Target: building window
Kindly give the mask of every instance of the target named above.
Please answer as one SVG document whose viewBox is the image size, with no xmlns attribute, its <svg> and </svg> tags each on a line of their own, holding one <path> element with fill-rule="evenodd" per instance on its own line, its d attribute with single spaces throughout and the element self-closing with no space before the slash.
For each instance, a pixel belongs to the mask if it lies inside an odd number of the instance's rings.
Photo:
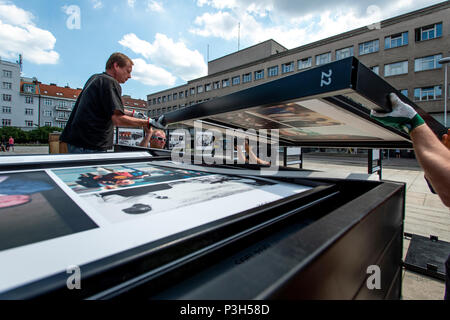
<svg viewBox="0 0 450 320">
<path fill-rule="evenodd" d="M 407 97 L 408 97 L 408 89 L 404 89 L 400 90 L 400 93 Z"/>
<path fill-rule="evenodd" d="M 312 57 L 309 57 L 304 59 L 298 60 L 298 70 L 300 70 L 308 68 L 312 66 Z"/>
<path fill-rule="evenodd" d="M 443 36 L 442 35 L 442 23 L 437 23 L 435 24 L 415 29 L 415 40 L 418 41 L 422 41 L 429 40 Z"/>
<path fill-rule="evenodd" d="M 3 94 L 3 101 L 11 101 L 12 100 L 12 96 L 8 94 Z"/>
<path fill-rule="evenodd" d="M 178 96 L 178 94 L 177 93 L 173 93 L 173 100 L 177 100 Z"/>
<path fill-rule="evenodd" d="M 184 92 L 182 91 L 178 93 L 180 94 L 179 95 L 180 99 L 184 98 Z"/>
<path fill-rule="evenodd" d="M 10 89 L 12 88 L 12 83 L 7 82 L 3 82 L 3 89 L 11 90 Z"/>
<path fill-rule="evenodd" d="M 44 116 L 49 117 L 53 116 L 52 115 L 52 111 L 50 110 L 44 110 Z"/>
<path fill-rule="evenodd" d="M 205 83 L 205 91 L 207 92 L 211 91 L 211 83 L 207 83 L 206 85 Z"/>
<path fill-rule="evenodd" d="M 8 78 L 12 78 L 12 71 L 4 70 L 3 71 L 3 77 Z"/>
<path fill-rule="evenodd" d="M 294 62 L 290 62 L 288 63 L 282 64 L 282 71 L 283 75 L 285 73 L 293 72 L 294 70 Z"/>
<path fill-rule="evenodd" d="M 11 107 L 5 106 L 3 106 L 2 109 L 2 113 L 9 113 L 10 115 L 11 111 Z"/>
<path fill-rule="evenodd" d="M 340 60 L 345 58 L 350 57 L 354 55 L 354 51 L 353 46 L 351 47 L 349 47 L 338 50 L 336 50 L 336 60 Z"/>
<path fill-rule="evenodd" d="M 399 62 L 390 64 L 386 64 L 384 67 L 384 77 L 398 75 L 403 74 L 407 74 L 408 72 L 408 61 L 401 61 L 403 62 Z"/>
<path fill-rule="evenodd" d="M 11 119 L 2 119 L 2 125 L 3 127 L 7 126 L 11 126 Z"/>
<path fill-rule="evenodd" d="M 236 76 L 232 78 L 232 85 L 239 85 L 240 83 L 240 76 Z"/>
<path fill-rule="evenodd" d="M 441 86 L 432 86 L 430 87 L 415 88 L 414 91 L 414 100 L 419 101 L 423 101 L 436 100 L 441 98 L 442 96 L 442 91 Z"/>
<path fill-rule="evenodd" d="M 52 127 L 52 122 L 46 122 L 45 121 L 44 126 L 51 127 Z"/>
<path fill-rule="evenodd" d="M 257 70 L 259 71 L 255 71 L 255 80 L 265 79 L 264 78 L 264 70 Z"/>
<path fill-rule="evenodd" d="M 53 105 L 52 104 L 52 100 L 50 99 L 44 98 L 43 101 L 44 105 L 49 106 Z"/>
<path fill-rule="evenodd" d="M 230 83 L 229 79 L 223 79 L 222 82 L 222 88 L 228 87 L 230 84 Z"/>
<path fill-rule="evenodd" d="M 28 84 L 24 84 L 24 87 L 23 88 L 25 93 L 34 93 L 35 89 L 34 85 Z"/>
<path fill-rule="evenodd" d="M 33 109 L 26 108 L 25 111 L 25 115 L 33 115 Z"/>
<path fill-rule="evenodd" d="M 156 98 L 153 98 L 152 100 L 152 104 L 155 105 L 156 103 Z"/>
<path fill-rule="evenodd" d="M 166 113 L 166 108 L 164 107 L 163 106 L 162 111 L 163 114 Z"/>
<path fill-rule="evenodd" d="M 274 66 L 269 68 L 268 69 L 268 75 L 269 77 L 273 77 L 278 75 L 278 66 Z"/>
<path fill-rule="evenodd" d="M 161 97 L 158 97 L 157 99 L 157 103 L 160 104 L 161 104 Z"/>
<path fill-rule="evenodd" d="M 415 71 L 423 71 L 428 70 L 437 69 L 442 67 L 443 66 L 437 62 L 441 59 L 442 59 L 442 54 L 437 54 L 439 55 L 434 55 L 421 58 L 415 59 Z"/>
<path fill-rule="evenodd" d="M 251 73 L 247 73 L 243 75 L 243 83 L 247 83 L 252 81 L 252 75 Z"/>
<path fill-rule="evenodd" d="M 403 46 L 408 45 L 408 33 L 407 31 L 405 32 L 396 34 L 386 37 L 385 38 L 385 49 L 388 49 Z"/>
<path fill-rule="evenodd" d="M 203 93 L 204 89 L 203 85 L 199 85 L 201 86 L 197 86 L 197 93 Z"/>
<path fill-rule="evenodd" d="M 369 68 L 376 74 L 379 75 L 379 66 L 374 66 L 372 67 Z"/>
<path fill-rule="evenodd" d="M 172 107 L 168 107 L 167 110 L 169 112 L 173 111 L 172 110 Z"/>
<path fill-rule="evenodd" d="M 33 96 L 26 96 L 25 99 L 25 103 L 29 104 L 33 104 Z"/>
<path fill-rule="evenodd" d="M 162 103 L 165 103 L 167 98 L 165 97 L 167 96 L 163 96 L 162 99 Z"/>
<path fill-rule="evenodd" d="M 214 89 L 219 89 L 220 87 L 220 81 L 217 81 L 213 83 L 213 89 L 216 90 Z"/>
<path fill-rule="evenodd" d="M 25 120 L 25 126 L 28 127 L 33 127 L 33 121 Z"/>
<path fill-rule="evenodd" d="M 320 65 L 325 64 L 331 62 L 331 52 L 327 52 L 329 53 L 319 54 L 321 55 L 316 55 L 316 65 Z"/>
<path fill-rule="evenodd" d="M 379 50 L 379 41 L 378 39 L 376 40 L 370 41 L 359 44 L 359 55 L 370 54 L 368 53 L 378 52 Z"/>
<path fill-rule="evenodd" d="M 170 94 L 168 95 L 167 96 L 167 101 L 171 101 L 172 99 L 172 95 Z"/>
<path fill-rule="evenodd" d="M 195 94 L 195 88 L 190 88 L 190 96 L 194 96 Z"/>
</svg>

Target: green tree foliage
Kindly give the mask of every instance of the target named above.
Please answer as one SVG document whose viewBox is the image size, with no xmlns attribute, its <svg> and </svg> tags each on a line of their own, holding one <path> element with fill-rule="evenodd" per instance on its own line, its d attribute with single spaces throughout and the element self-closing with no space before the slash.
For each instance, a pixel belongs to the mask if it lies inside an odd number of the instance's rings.
<svg viewBox="0 0 450 320">
<path fill-rule="evenodd" d="M 39 127 L 30 131 L 25 131 L 15 127 L 4 127 L 0 128 L 0 136 L 3 140 L 3 136 L 7 140 L 11 135 L 14 139 L 16 144 L 31 143 L 48 143 L 49 138 L 49 134 L 55 132 L 62 132 L 63 129 L 56 127 L 51 127 L 45 126 L 43 127 Z"/>
</svg>

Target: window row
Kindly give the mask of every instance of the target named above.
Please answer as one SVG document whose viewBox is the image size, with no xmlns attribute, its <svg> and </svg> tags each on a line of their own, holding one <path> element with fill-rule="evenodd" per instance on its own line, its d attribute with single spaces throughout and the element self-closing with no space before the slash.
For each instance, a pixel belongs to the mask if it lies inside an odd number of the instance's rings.
<svg viewBox="0 0 450 320">
<path fill-rule="evenodd" d="M 11 126 L 11 119 L 2 119 L 2 127 Z M 33 127 L 34 125 L 33 121 L 25 120 L 25 126 L 28 127 Z"/>
<path fill-rule="evenodd" d="M 8 106 L 2 106 L 2 113 L 11 114 L 12 108 Z M 34 110 L 29 108 L 26 108 L 25 111 L 25 115 L 33 115 Z"/>
<path fill-rule="evenodd" d="M 12 83 L 8 82 L 3 82 L 2 87 L 3 89 L 10 90 L 12 89 Z"/>
<path fill-rule="evenodd" d="M 441 68 L 442 66 L 439 62 L 440 59 L 442 59 L 442 54 L 439 54 L 420 58 L 416 58 L 414 62 L 414 71 L 417 72 L 430 70 L 437 69 Z M 402 61 L 384 65 L 384 76 L 387 77 L 396 75 L 407 74 L 408 72 L 408 61 Z M 375 73 L 379 75 L 379 66 L 373 66 L 369 68 Z"/>
<path fill-rule="evenodd" d="M 442 95 L 442 86 L 440 85 L 434 85 L 436 86 L 432 86 L 417 88 L 414 89 L 414 98 L 413 96 L 414 101 L 425 101 L 438 100 L 443 98 Z M 406 89 L 402 89 L 404 90 L 400 90 L 401 93 L 407 97 L 408 97 L 408 90 Z"/>
</svg>

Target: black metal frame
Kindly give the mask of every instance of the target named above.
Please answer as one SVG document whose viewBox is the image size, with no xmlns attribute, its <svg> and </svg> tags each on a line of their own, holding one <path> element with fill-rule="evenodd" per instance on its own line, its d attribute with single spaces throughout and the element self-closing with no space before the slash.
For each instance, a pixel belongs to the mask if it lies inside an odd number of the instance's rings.
<svg viewBox="0 0 450 320">
<path fill-rule="evenodd" d="M 412 148 L 409 136 L 405 133 L 384 125 L 370 117 L 370 109 L 381 111 L 390 111 L 391 107 L 388 95 L 392 92 L 396 93 L 402 101 L 414 107 L 436 134 L 440 136 L 446 132 L 445 128 L 437 121 L 384 80 L 362 64 L 354 56 L 337 61 L 302 72 L 253 87 L 221 97 L 165 114 L 165 121 L 169 124 L 201 119 L 214 122 L 210 117 L 219 114 L 242 110 L 257 106 L 268 106 L 296 101 L 308 98 L 321 98 L 372 123 L 399 136 L 399 141 L 292 141 L 280 135 L 280 143 L 288 145 L 334 147 L 397 148 Z M 347 97 L 349 95 L 355 95 L 368 103 L 364 105 Z M 237 129 L 238 128 L 222 123 L 217 124 Z M 330 78 L 324 78 L 324 75 L 332 74 Z M 326 79 L 331 79 L 328 85 Z"/>
</svg>

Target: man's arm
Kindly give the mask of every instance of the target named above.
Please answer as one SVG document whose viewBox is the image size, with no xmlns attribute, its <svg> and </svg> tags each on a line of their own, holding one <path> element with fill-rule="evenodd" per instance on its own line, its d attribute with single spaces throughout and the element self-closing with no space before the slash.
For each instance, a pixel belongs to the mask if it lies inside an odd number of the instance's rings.
<svg viewBox="0 0 450 320">
<path fill-rule="evenodd" d="M 429 127 L 425 123 L 411 131 L 410 135 L 413 142 L 417 158 L 425 173 L 425 175 L 430 182 L 442 201 L 446 206 L 450 207 L 450 150 L 445 145 L 441 143 Z"/>
<path fill-rule="evenodd" d="M 424 171 L 426 177 L 430 182 L 442 201 L 446 206 L 450 207 L 450 152 L 446 145 L 448 141 L 448 136 L 444 136 L 442 143 L 439 140 L 413 108 L 399 99 L 395 94 L 391 93 L 390 98 L 392 105 L 392 112 L 386 113 L 380 113 L 372 110 L 370 116 L 385 124 L 391 126 L 409 133 L 413 144 L 417 159 Z"/>
<path fill-rule="evenodd" d="M 127 115 L 123 113 L 118 110 L 115 110 L 114 113 L 111 118 L 115 126 L 136 127 L 146 127 L 150 126 L 148 120 L 135 118 L 129 115 Z"/>
<path fill-rule="evenodd" d="M 139 146 L 145 147 L 148 148 L 149 146 L 150 141 L 152 134 L 153 136 L 153 131 L 151 127 L 149 130 L 145 129 L 145 135 L 143 139 L 139 144 Z"/>
</svg>

